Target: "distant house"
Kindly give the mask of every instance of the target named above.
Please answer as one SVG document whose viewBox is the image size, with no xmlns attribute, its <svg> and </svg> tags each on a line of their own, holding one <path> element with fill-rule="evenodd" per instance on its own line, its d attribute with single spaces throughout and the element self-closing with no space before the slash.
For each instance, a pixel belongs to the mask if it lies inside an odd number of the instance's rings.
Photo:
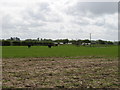
<svg viewBox="0 0 120 90">
<path fill-rule="evenodd" d="M 114 45 L 119 45 L 119 42 L 114 42 Z"/>
<path fill-rule="evenodd" d="M 80 44 L 84 46 L 85 45 L 91 45 L 91 43 L 84 43 Z"/>
<path fill-rule="evenodd" d="M 65 43 L 61 42 L 58 44 L 62 45 Z"/>
<path fill-rule="evenodd" d="M 70 45 L 73 43 L 66 43 Z"/>
<path fill-rule="evenodd" d="M 96 41 L 91 41 L 91 44 L 97 44 Z"/>
<path fill-rule="evenodd" d="M 54 42 L 54 44 L 59 44 L 56 42 Z"/>
<path fill-rule="evenodd" d="M 54 46 L 58 46 L 59 43 L 55 42 L 54 41 Z"/>
</svg>

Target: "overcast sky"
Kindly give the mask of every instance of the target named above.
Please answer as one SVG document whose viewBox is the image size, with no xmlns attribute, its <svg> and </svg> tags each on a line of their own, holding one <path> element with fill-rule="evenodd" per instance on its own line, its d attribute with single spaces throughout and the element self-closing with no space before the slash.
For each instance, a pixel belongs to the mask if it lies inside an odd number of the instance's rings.
<svg viewBox="0 0 120 90">
<path fill-rule="evenodd" d="M 61 39 L 67 38 L 70 39 L 89 39 L 89 35 L 91 32 L 92 36 L 92 39 L 95 40 L 99 39 L 106 40 L 110 40 L 115 41 L 113 40 L 118 40 L 118 3 L 116 2 L 82 2 L 79 0 L 18 0 L 2 0 L 4 1 L 0 1 L 0 5 L 2 8 L 0 9 L 0 13 L 2 13 L 2 16 L 0 16 L 0 24 L 2 27 L 2 36 L 0 36 L 0 38 L 2 38 L 6 39 L 12 37 L 18 37 L 22 39 L 32 38 L 33 39 L 40 37 L 39 38 Z"/>
</svg>

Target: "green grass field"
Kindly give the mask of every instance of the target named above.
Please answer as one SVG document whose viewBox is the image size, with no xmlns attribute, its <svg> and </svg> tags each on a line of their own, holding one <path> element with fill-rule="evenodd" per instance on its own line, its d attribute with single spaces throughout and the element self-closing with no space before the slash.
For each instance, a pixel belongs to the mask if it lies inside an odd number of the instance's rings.
<svg viewBox="0 0 120 90">
<path fill-rule="evenodd" d="M 2 58 L 17 58 L 32 57 L 70 57 L 85 56 L 97 56 L 112 57 L 117 57 L 118 55 L 118 46 L 114 46 L 98 47 L 92 47 L 78 46 L 68 45 L 64 45 L 62 46 L 61 46 L 49 48 L 46 46 L 32 46 L 31 48 L 27 48 L 27 46 L 3 46 L 2 49 Z"/>
</svg>

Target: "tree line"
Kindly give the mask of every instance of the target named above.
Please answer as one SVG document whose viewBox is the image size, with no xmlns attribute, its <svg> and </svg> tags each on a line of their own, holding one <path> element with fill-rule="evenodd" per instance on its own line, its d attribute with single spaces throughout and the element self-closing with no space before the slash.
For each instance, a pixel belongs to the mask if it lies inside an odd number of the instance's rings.
<svg viewBox="0 0 120 90">
<path fill-rule="evenodd" d="M 55 45 L 56 46 L 62 44 L 67 44 L 80 45 L 93 44 L 94 45 L 95 44 L 110 45 L 118 45 L 119 44 L 120 46 L 120 41 L 118 42 L 107 41 L 101 40 L 91 40 L 91 41 L 87 39 L 83 40 L 80 39 L 76 40 L 62 39 L 53 40 L 51 39 L 38 39 L 40 38 L 35 39 L 31 39 L 21 40 L 18 38 L 17 37 L 13 38 L 12 37 L 9 39 L 3 40 L 5 39 L 1 40 L 0 41 L 0 45 L 3 46 L 28 46 L 26 45 L 31 44 L 33 46 L 46 46 L 50 45 L 54 46 Z"/>
</svg>

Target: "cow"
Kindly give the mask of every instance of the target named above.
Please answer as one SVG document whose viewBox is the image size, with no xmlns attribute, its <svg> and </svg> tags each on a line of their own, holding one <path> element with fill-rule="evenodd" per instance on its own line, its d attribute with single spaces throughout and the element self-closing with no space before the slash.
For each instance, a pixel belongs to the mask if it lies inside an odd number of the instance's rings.
<svg viewBox="0 0 120 90">
<path fill-rule="evenodd" d="M 49 43 L 48 48 L 51 48 L 53 46 L 50 44 Z"/>
<path fill-rule="evenodd" d="M 28 48 L 32 47 L 31 46 L 31 44 L 28 44 Z"/>
</svg>

